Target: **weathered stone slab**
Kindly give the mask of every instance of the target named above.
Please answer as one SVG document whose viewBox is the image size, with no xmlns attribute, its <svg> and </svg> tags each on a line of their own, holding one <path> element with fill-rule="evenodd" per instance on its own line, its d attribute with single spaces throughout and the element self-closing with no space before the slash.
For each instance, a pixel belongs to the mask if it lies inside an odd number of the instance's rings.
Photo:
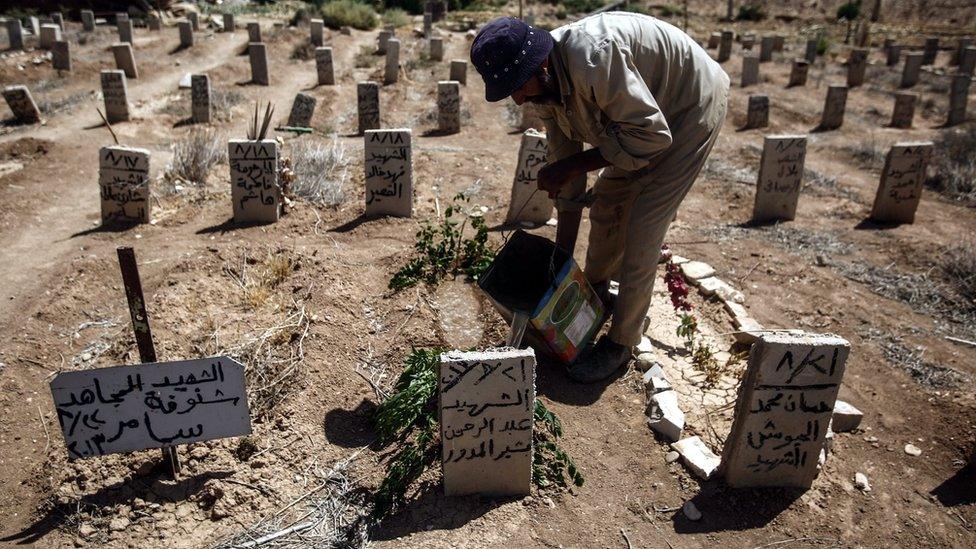
<svg viewBox="0 0 976 549">
<path fill-rule="evenodd" d="M 756 38 L 754 34 L 741 35 L 740 40 L 742 50 L 746 51 L 750 51 L 754 48 Z"/>
<path fill-rule="evenodd" d="M 709 36 L 707 47 L 709 49 L 713 49 L 718 47 L 720 43 L 721 39 L 721 32 L 712 32 Z"/>
<path fill-rule="evenodd" d="M 923 54 L 919 52 L 906 52 L 901 81 L 900 88 L 906 88 L 911 87 L 917 84 L 923 63 Z"/>
<path fill-rule="evenodd" d="M 400 40 L 391 38 L 387 41 L 386 48 L 386 53 L 384 75 L 384 83 L 388 84 L 397 83 L 399 72 L 399 66 Z"/>
<path fill-rule="evenodd" d="M 303 93 L 298 93 L 295 98 L 290 113 L 288 120 L 287 125 L 293 127 L 311 127 L 311 122 L 317 102 L 316 98 L 310 95 Z"/>
<path fill-rule="evenodd" d="M 781 35 L 773 35 L 773 52 L 783 52 L 785 47 L 785 36 Z"/>
<path fill-rule="evenodd" d="M 207 123 L 211 122 L 211 86 L 209 76 L 205 74 L 195 74 L 191 76 L 191 106 L 192 118 L 195 123 Z"/>
<path fill-rule="evenodd" d="M 933 151 L 933 142 L 896 143 L 888 152 L 870 218 L 880 222 L 913 223 L 926 175 L 926 170 Z"/>
<path fill-rule="evenodd" d="M 939 48 L 939 37 L 928 37 L 924 40 L 922 65 L 931 65 L 935 64 L 936 59 Z"/>
<path fill-rule="evenodd" d="M 439 132 L 446 134 L 458 133 L 460 129 L 460 86 L 458 82 L 450 81 L 439 81 L 437 88 L 438 128 Z"/>
<path fill-rule="evenodd" d="M 720 458 L 711 451 L 701 440 L 698 436 L 691 436 L 671 444 L 671 447 L 680 454 L 682 461 L 689 470 L 698 477 L 704 480 L 708 479 L 719 469 L 720 463 Z"/>
<path fill-rule="evenodd" d="M 848 432 L 856 430 L 859 426 L 863 418 L 863 413 L 855 407 L 844 401 L 836 399 L 832 415 L 831 428 L 832 432 Z"/>
<path fill-rule="evenodd" d="M 412 179 L 411 129 L 392 129 L 390 130 L 367 130 L 364 135 L 366 216 L 388 215 L 400 217 L 411 217 L 413 204 Z"/>
<path fill-rule="evenodd" d="M 100 78 L 105 107 L 105 115 L 109 123 L 113 123 L 122 121 L 126 121 L 130 119 L 130 110 L 127 98 L 127 90 L 125 74 L 122 70 L 101 71 Z"/>
<path fill-rule="evenodd" d="M 769 99 L 767 95 L 750 95 L 748 99 L 747 117 L 745 129 L 750 129 L 767 127 L 769 122 Z"/>
<path fill-rule="evenodd" d="M 895 66 L 899 63 L 904 46 L 897 44 L 893 44 L 887 48 L 886 65 L 890 67 Z"/>
<path fill-rule="evenodd" d="M 763 334 L 752 346 L 745 376 L 740 387 L 731 433 L 725 443 L 720 471 L 731 487 L 792 487 L 809 488 L 818 473 L 818 458 L 825 446 L 827 431 L 850 347 L 846 340 L 832 335 L 796 334 Z"/>
<path fill-rule="evenodd" d="M 13 50 L 21 50 L 24 48 L 23 29 L 20 20 L 13 18 L 15 19 L 8 19 L 5 24 L 7 31 L 9 48 Z"/>
<path fill-rule="evenodd" d="M 312 45 L 316 47 L 320 47 L 324 45 L 324 21 L 321 19 L 312 19 L 310 22 L 310 40 Z"/>
<path fill-rule="evenodd" d="M 753 214 L 753 222 L 764 222 L 780 220 L 794 220 L 801 186 L 806 150 L 806 135 L 775 135 L 764 137 L 764 145 L 758 177 Z"/>
<path fill-rule="evenodd" d="M 804 59 L 796 58 L 793 62 L 787 87 L 801 86 L 805 86 L 808 77 L 809 69 L 809 62 Z"/>
<path fill-rule="evenodd" d="M 225 32 L 232 33 L 236 31 L 236 23 L 234 14 L 229 13 L 225 13 L 222 15 L 223 23 L 223 31 Z"/>
<path fill-rule="evenodd" d="M 147 26 L 150 32 L 157 32 L 161 30 L 162 24 L 160 17 L 155 14 L 150 14 L 147 18 Z"/>
<path fill-rule="evenodd" d="M 116 43 L 111 46 L 117 69 L 122 70 L 127 78 L 138 79 L 138 72 L 133 52 L 132 45 L 127 43 Z"/>
<path fill-rule="evenodd" d="M 965 49 L 974 45 L 974 38 L 962 37 L 957 40 L 957 47 L 952 52 L 952 56 L 950 61 L 950 65 L 957 66 L 960 64 Z"/>
<path fill-rule="evenodd" d="M 951 79 L 949 94 L 949 105 L 946 126 L 951 126 L 960 124 L 965 121 L 969 94 L 969 89 L 971 81 L 971 77 L 965 74 L 954 74 Z"/>
<path fill-rule="evenodd" d="M 19 123 L 30 124 L 40 122 L 40 112 L 27 87 L 23 85 L 6 86 L 3 91 L 4 98 L 15 117 Z"/>
<path fill-rule="evenodd" d="M 36 37 L 40 37 L 40 21 L 38 17 L 34 16 L 30 16 L 25 19 L 29 27 L 30 32 Z"/>
<path fill-rule="evenodd" d="M 150 219 L 150 193 L 149 170 L 150 154 L 148 150 L 121 146 L 107 146 L 99 150 L 99 182 L 101 201 L 101 217 L 103 225 L 134 223 L 148 223 Z"/>
<path fill-rule="evenodd" d="M 270 82 L 269 69 L 266 45 L 259 42 L 250 42 L 248 50 L 252 77 L 251 82 L 255 84 L 268 86 Z"/>
<path fill-rule="evenodd" d="M 760 45 L 760 53 L 758 59 L 761 62 L 768 62 L 772 60 L 774 37 L 771 35 L 766 35 L 761 38 Z"/>
<path fill-rule="evenodd" d="M 261 29 L 260 24 L 256 22 L 247 23 L 247 30 L 249 39 L 249 43 L 258 43 L 262 42 Z"/>
<path fill-rule="evenodd" d="M 52 67 L 56 70 L 70 72 L 72 69 L 69 42 L 62 40 L 55 42 L 55 43 L 52 49 Z"/>
<path fill-rule="evenodd" d="M 433 37 L 429 39 L 429 56 L 432 61 L 443 61 L 444 50 L 443 39 L 439 37 Z"/>
<path fill-rule="evenodd" d="M 331 47 L 316 47 L 315 54 L 317 77 L 318 85 L 335 85 L 335 78 L 333 60 L 333 51 Z"/>
<path fill-rule="evenodd" d="M 358 82 L 357 87 L 358 132 L 363 135 L 367 130 L 379 129 L 380 125 L 379 85 L 374 82 Z"/>
<path fill-rule="evenodd" d="M 51 24 L 45 24 L 40 27 L 39 49 L 50 50 L 55 42 L 61 40 L 61 30 L 57 25 Z"/>
<path fill-rule="evenodd" d="M 198 32 L 200 30 L 199 19 L 199 14 L 194 11 L 186 11 L 186 18 L 190 23 L 194 32 Z"/>
<path fill-rule="evenodd" d="M 818 39 L 806 40 L 805 53 L 804 57 L 808 63 L 813 63 L 816 58 L 818 50 Z"/>
<path fill-rule="evenodd" d="M 729 60 L 733 44 L 734 32 L 730 30 L 723 30 L 721 34 L 719 46 L 716 58 L 717 62 L 722 63 Z"/>
<path fill-rule="evenodd" d="M 531 128 L 523 133 L 521 142 L 508 212 L 506 218 L 506 223 L 526 222 L 536 224 L 545 224 L 552 216 L 554 203 L 545 191 L 538 191 L 537 182 L 538 171 L 546 164 L 547 146 L 546 135 Z"/>
<path fill-rule="evenodd" d="M 820 125 L 820 129 L 827 130 L 839 128 L 843 123 L 844 113 L 845 113 L 848 90 L 847 86 L 829 86 L 826 95 L 824 109 Z"/>
<path fill-rule="evenodd" d="M 426 12 L 423 16 L 423 36 L 428 39 L 432 33 L 432 25 L 433 23 L 432 18 L 432 14 Z"/>
<path fill-rule="evenodd" d="M 532 450 L 535 398 L 535 357 L 533 349 L 520 350 L 488 350 L 481 352 L 452 351 L 441 355 L 439 378 L 439 397 L 444 489 L 447 496 L 470 494 L 503 495 L 526 495 L 530 494 L 532 471 Z"/>
<path fill-rule="evenodd" d="M 178 21 L 177 23 L 180 40 L 180 48 L 188 48 L 194 46 L 194 33 L 192 28 L 192 24 L 188 21 Z"/>
<path fill-rule="evenodd" d="M 65 30 L 64 23 L 63 14 L 59 12 L 52 12 L 51 15 L 51 20 L 62 32 Z"/>
<path fill-rule="evenodd" d="M 649 427 L 669 442 L 678 441 L 681 437 L 685 421 L 685 416 L 678 404 L 678 395 L 676 391 L 670 390 L 665 390 L 651 395 L 646 412 L 646 421 Z"/>
<path fill-rule="evenodd" d="M 682 275 L 693 284 L 700 279 L 711 277 L 715 274 L 715 269 L 709 264 L 699 261 L 688 261 L 680 265 Z"/>
<path fill-rule="evenodd" d="M 913 93 L 903 92 L 896 92 L 894 95 L 895 101 L 890 126 L 894 128 L 908 128 L 912 127 L 915 108 L 918 100 L 918 95 Z"/>
<path fill-rule="evenodd" d="M 976 68 L 976 47 L 968 47 L 963 50 L 958 69 L 958 73 L 973 76 L 974 72 L 974 68 Z"/>
<path fill-rule="evenodd" d="M 868 50 L 864 48 L 856 48 L 852 50 L 848 59 L 847 76 L 847 83 L 848 87 L 855 87 L 863 85 L 866 72 L 867 64 Z"/>
<path fill-rule="evenodd" d="M 92 10 L 81 10 L 81 18 L 83 26 L 83 31 L 88 32 L 94 31 L 95 25 L 95 19 L 94 14 Z"/>
<path fill-rule="evenodd" d="M 466 85 L 467 61 L 462 59 L 456 59 L 451 61 L 450 65 L 449 80 L 456 81 L 462 85 Z"/>
<path fill-rule="evenodd" d="M 243 140 L 230 140 L 228 146 L 230 173 L 232 187 L 233 219 L 235 223 L 272 223 L 277 221 L 281 215 L 282 195 L 278 177 L 278 144 L 273 138 L 259 141 Z"/>
<path fill-rule="evenodd" d="M 117 29 L 120 43 L 133 43 L 133 25 L 132 21 L 127 19 L 128 20 L 117 21 Z"/>
<path fill-rule="evenodd" d="M 741 87 L 746 87 L 757 84 L 759 80 L 759 67 L 760 59 L 752 54 L 747 56 L 743 56 L 742 61 L 741 83 Z"/>
<path fill-rule="evenodd" d="M 377 53 L 383 55 L 387 54 L 387 43 L 393 36 L 392 32 L 388 30 L 380 30 L 377 39 Z"/>
</svg>

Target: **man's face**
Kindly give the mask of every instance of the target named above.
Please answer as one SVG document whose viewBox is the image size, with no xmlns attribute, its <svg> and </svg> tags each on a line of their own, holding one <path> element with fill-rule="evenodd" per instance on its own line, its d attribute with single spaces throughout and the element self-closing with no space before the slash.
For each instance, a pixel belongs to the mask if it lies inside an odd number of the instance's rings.
<svg viewBox="0 0 976 549">
<path fill-rule="evenodd" d="M 522 87 L 514 91 L 511 96 L 515 103 L 520 106 L 525 102 L 529 102 L 537 104 L 559 104 L 559 98 L 558 92 L 552 81 L 551 76 L 544 70 L 531 76 Z"/>
</svg>

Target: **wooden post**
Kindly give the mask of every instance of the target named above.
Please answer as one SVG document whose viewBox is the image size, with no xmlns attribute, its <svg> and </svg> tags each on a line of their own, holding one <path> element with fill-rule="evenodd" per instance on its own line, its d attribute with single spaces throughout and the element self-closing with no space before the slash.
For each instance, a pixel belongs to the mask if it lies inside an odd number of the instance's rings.
<svg viewBox="0 0 976 549">
<path fill-rule="evenodd" d="M 146 363 L 157 362 L 157 359 L 146 309 L 144 297 L 133 248 L 129 247 L 117 247 L 117 253 L 132 324 L 141 362 Z M 170 446 L 161 448 L 164 459 L 168 462 L 171 474 L 174 479 L 178 478 L 181 467 L 176 447 Z"/>
</svg>

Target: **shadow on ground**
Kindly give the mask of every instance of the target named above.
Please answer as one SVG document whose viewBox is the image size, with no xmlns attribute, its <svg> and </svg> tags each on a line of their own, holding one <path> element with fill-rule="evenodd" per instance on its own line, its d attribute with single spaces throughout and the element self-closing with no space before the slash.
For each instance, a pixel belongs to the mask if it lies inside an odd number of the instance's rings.
<svg viewBox="0 0 976 549">
<path fill-rule="evenodd" d="M 415 495 L 404 508 L 391 517 L 373 526 L 369 533 L 370 540 L 379 541 L 394 540 L 418 531 L 443 530 L 453 530 L 463 526 L 472 520 L 479 518 L 502 504 L 519 499 L 521 497 L 503 498 L 492 498 L 484 496 L 456 496 L 448 497 L 443 495 L 443 488 L 440 482 L 433 483 L 428 482 L 423 484 Z"/>
<path fill-rule="evenodd" d="M 675 532 L 685 534 L 746 530 L 764 527 L 774 520 L 800 497 L 804 491 L 795 489 L 733 489 L 715 481 L 701 484 L 701 491 L 690 500 L 702 514 L 700 521 L 690 521 L 680 508 L 672 516 Z"/>
</svg>

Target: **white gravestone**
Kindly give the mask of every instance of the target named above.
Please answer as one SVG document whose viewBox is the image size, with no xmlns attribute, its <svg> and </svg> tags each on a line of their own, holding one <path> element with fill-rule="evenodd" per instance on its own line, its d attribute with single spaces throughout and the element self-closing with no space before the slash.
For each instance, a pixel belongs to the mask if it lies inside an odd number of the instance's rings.
<svg viewBox="0 0 976 549">
<path fill-rule="evenodd" d="M 864 81 L 867 65 L 868 50 L 863 48 L 856 48 L 851 51 L 848 61 L 847 83 L 848 87 L 856 87 L 862 85 Z"/>
<path fill-rule="evenodd" d="M 9 48 L 13 50 L 20 50 L 24 48 L 23 29 L 21 22 L 17 19 L 10 19 L 6 21 Z"/>
<path fill-rule="evenodd" d="M 52 68 L 61 71 L 71 72 L 72 68 L 70 52 L 69 42 L 62 40 L 55 42 L 52 49 Z"/>
<path fill-rule="evenodd" d="M 388 39 L 386 46 L 386 52 L 384 76 L 384 84 L 390 84 L 398 82 L 399 66 L 400 40 L 396 39 Z"/>
<path fill-rule="evenodd" d="M 753 222 L 766 222 L 780 220 L 793 220 L 795 216 L 803 173 L 806 149 L 806 137 L 801 135 L 764 136 L 764 143 L 757 183 L 753 215 Z"/>
<path fill-rule="evenodd" d="M 331 47 L 316 47 L 315 52 L 317 79 L 319 85 L 335 85 L 335 78 L 333 60 L 333 51 Z"/>
<path fill-rule="evenodd" d="M 127 98 L 127 91 L 126 80 L 124 72 L 120 70 L 108 71 L 101 71 L 100 75 L 102 92 L 105 106 L 105 115 L 109 123 L 113 123 L 122 121 L 126 121 L 130 119 L 130 110 Z"/>
<path fill-rule="evenodd" d="M 760 59 L 753 55 L 751 55 L 742 57 L 741 87 L 746 87 L 757 84 L 759 80 L 759 69 Z"/>
<path fill-rule="evenodd" d="M 180 41 L 180 48 L 188 48 L 193 46 L 194 42 L 194 33 L 192 28 L 192 24 L 188 21 L 179 21 L 177 23 Z"/>
<path fill-rule="evenodd" d="M 923 62 L 923 54 L 919 52 L 908 52 L 903 56 L 905 57 L 900 87 L 907 88 L 912 87 L 917 84 Z"/>
<path fill-rule="evenodd" d="M 462 85 L 466 85 L 467 61 L 462 59 L 460 60 L 456 59 L 451 61 L 450 65 L 449 80 L 458 82 Z"/>
<path fill-rule="evenodd" d="M 871 219 L 882 222 L 913 223 L 925 180 L 927 167 L 933 151 L 933 142 L 913 142 L 911 143 L 896 143 L 888 152 L 871 213 Z"/>
<path fill-rule="evenodd" d="M 551 218 L 554 205 L 553 200 L 549 198 L 548 193 L 537 189 L 537 178 L 539 170 L 546 164 L 547 152 L 547 140 L 546 135 L 533 129 L 523 132 L 512 190 L 510 204 L 506 218 L 506 223 L 526 222 L 536 224 L 544 224 Z"/>
<path fill-rule="evenodd" d="M 439 37 L 433 37 L 429 39 L 429 56 L 432 61 L 443 61 L 444 49 L 443 39 Z"/>
<path fill-rule="evenodd" d="M 229 160 L 232 189 L 233 217 L 235 223 L 268 223 L 277 221 L 281 213 L 282 195 L 278 180 L 278 146 L 275 140 L 268 139 L 260 141 L 229 140 Z"/>
<path fill-rule="evenodd" d="M 320 19 L 312 19 L 310 22 L 310 39 L 312 46 L 319 47 L 323 46 L 324 42 L 324 21 Z"/>
<path fill-rule="evenodd" d="M 820 125 L 820 129 L 829 130 L 838 128 L 842 125 L 845 111 L 848 92 L 847 86 L 829 86 L 827 91 L 823 113 Z"/>
<path fill-rule="evenodd" d="M 438 128 L 439 132 L 446 134 L 458 133 L 460 130 L 460 87 L 458 82 L 450 81 L 439 81 L 437 87 Z"/>
<path fill-rule="evenodd" d="M 133 43 L 133 25 L 132 21 L 127 19 L 128 20 L 117 21 L 117 28 L 119 36 L 119 42 L 126 43 Z"/>
<path fill-rule="evenodd" d="M 380 122 L 379 85 L 374 82 L 358 82 L 357 87 L 358 132 L 363 135 L 367 130 L 379 129 Z"/>
<path fill-rule="evenodd" d="M 298 93 L 295 98 L 290 113 L 288 120 L 287 125 L 291 127 L 310 127 L 317 101 L 313 96 L 303 93 Z"/>
<path fill-rule="evenodd" d="M 798 58 L 793 61 L 789 80 L 788 87 L 801 86 L 805 86 L 806 84 L 809 70 L 809 62 L 804 59 Z"/>
<path fill-rule="evenodd" d="M 763 128 L 768 126 L 769 116 L 769 99 L 767 95 L 750 95 L 748 99 L 747 116 L 745 129 Z"/>
<path fill-rule="evenodd" d="M 117 44 L 111 46 L 117 69 L 122 70 L 128 78 L 138 79 L 138 72 L 131 44 L 125 43 Z"/>
<path fill-rule="evenodd" d="M 890 126 L 894 128 L 908 128 L 912 127 L 915 108 L 918 98 L 917 94 L 905 92 L 896 92 L 894 95 L 895 99 Z"/>
<path fill-rule="evenodd" d="M 788 487 L 809 488 L 819 471 L 818 460 L 827 440 L 828 428 L 850 348 L 848 341 L 834 335 L 798 334 L 764 334 L 752 346 L 745 376 L 741 384 L 734 412 L 733 426 L 724 446 L 720 469 L 728 485 L 735 487 Z"/>
<path fill-rule="evenodd" d="M 951 126 L 960 124 L 965 121 L 971 77 L 965 74 L 954 74 L 951 79 L 949 95 L 949 105 L 946 126 Z"/>
<path fill-rule="evenodd" d="M 249 44 L 249 56 L 252 78 L 252 83 L 265 86 L 269 85 L 270 79 L 266 45 L 258 42 L 253 42 Z"/>
<path fill-rule="evenodd" d="M 38 37 L 40 36 L 40 22 L 37 16 L 30 16 L 26 18 L 26 20 L 29 26 L 31 34 Z"/>
<path fill-rule="evenodd" d="M 121 452 L 128 452 L 250 434 L 251 430 L 244 378 L 244 366 L 228 357 L 215 357 L 186 361 L 153 363 L 58 373 L 50 385 L 58 418 L 70 459 L 86 458 Z"/>
<path fill-rule="evenodd" d="M 388 215 L 400 217 L 411 217 L 413 204 L 412 177 L 411 134 L 410 129 L 392 129 L 390 130 L 367 130 L 364 135 L 366 216 Z"/>
<path fill-rule="evenodd" d="M 192 118 L 195 123 L 207 123 L 211 122 L 211 88 L 209 76 L 205 74 L 195 74 L 191 76 L 191 106 Z"/>
<path fill-rule="evenodd" d="M 439 401 L 442 447 L 442 469 L 446 496 L 472 494 L 501 495 L 526 495 L 530 493 L 533 461 L 532 451 L 535 398 L 535 357 L 533 349 L 515 350 L 488 350 L 481 352 L 451 351 L 440 356 Z"/>
<path fill-rule="evenodd" d="M 16 85 L 14 86 L 8 86 L 3 89 L 3 96 L 18 122 L 23 123 L 36 123 L 40 121 L 40 112 L 27 87 L 22 85 Z"/>
<path fill-rule="evenodd" d="M 61 30 L 57 25 L 49 24 L 41 25 L 40 32 L 40 36 L 39 45 L 40 49 L 48 50 L 53 47 L 54 42 L 61 40 Z"/>
<path fill-rule="evenodd" d="M 99 182 L 101 201 L 101 216 L 103 225 L 134 223 L 148 223 L 150 219 L 150 203 L 149 170 L 150 154 L 148 150 L 121 146 L 107 146 L 99 150 Z"/>
</svg>

